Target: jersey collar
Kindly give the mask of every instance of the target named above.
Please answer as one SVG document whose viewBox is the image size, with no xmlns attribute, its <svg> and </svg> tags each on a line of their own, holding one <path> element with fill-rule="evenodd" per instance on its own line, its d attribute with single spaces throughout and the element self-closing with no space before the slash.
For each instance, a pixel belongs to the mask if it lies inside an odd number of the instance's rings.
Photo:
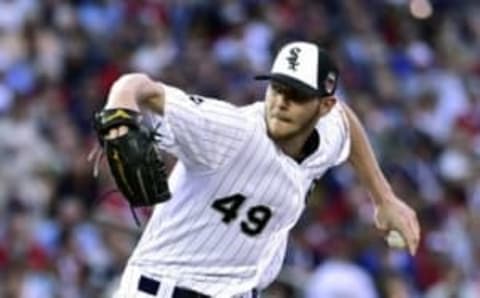
<svg viewBox="0 0 480 298">
<path fill-rule="evenodd" d="M 316 151 L 319 146 L 320 142 L 320 136 L 317 130 L 315 128 L 306 141 L 302 149 L 302 156 L 298 159 L 295 160 L 299 163 L 300 163 L 305 160 L 305 159 Z"/>
</svg>

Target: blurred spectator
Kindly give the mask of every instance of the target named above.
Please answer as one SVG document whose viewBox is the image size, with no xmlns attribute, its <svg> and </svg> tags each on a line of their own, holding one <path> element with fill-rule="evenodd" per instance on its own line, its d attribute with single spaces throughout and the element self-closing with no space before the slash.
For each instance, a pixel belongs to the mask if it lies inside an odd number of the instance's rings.
<svg viewBox="0 0 480 298">
<path fill-rule="evenodd" d="M 315 271 L 306 289 L 306 297 L 309 298 L 320 297 L 331 298 L 340 297 L 363 298 L 373 298 L 377 297 L 376 290 L 372 278 L 362 268 L 353 264 L 336 260 L 327 260 Z"/>
<path fill-rule="evenodd" d="M 317 183 L 302 219 L 292 232 L 284 272 L 265 294 L 269 297 L 301 297 L 304 291 L 316 297 L 322 289 L 350 279 L 347 289 L 366 288 L 358 293 L 375 297 L 480 297 L 480 83 L 480 4 L 476 1 L 405 1 L 220 0 L 214 1 L 182 0 L 98 0 L 65 1 L 1 0 L 0 5 L 0 215 L 0 297 L 110 297 L 125 263 L 138 236 L 130 211 L 105 170 L 105 162 L 99 179 L 93 178 L 86 156 L 96 141 L 91 128 L 91 114 L 102 107 L 110 86 L 122 73 L 140 71 L 194 93 L 221 98 L 241 106 L 262 99 L 265 85 L 252 80 L 253 76 L 269 67 L 274 51 L 287 40 L 304 39 L 318 42 L 333 54 L 341 68 L 340 97 L 354 108 L 365 125 L 380 161 L 395 191 L 417 210 L 422 224 L 422 242 L 417 256 L 387 249 L 381 235 L 372 228 L 373 210 L 366 193 L 361 189 L 348 166 L 336 168 Z M 432 14 L 424 19 L 415 18 L 409 9 L 412 2 L 431 3 Z M 342 242 L 349 243 L 348 258 L 338 259 Z M 340 231 L 343 238 L 333 251 L 332 235 Z M 150 210 L 137 210 L 142 222 L 148 220 Z"/>
<path fill-rule="evenodd" d="M 443 274 L 442 279 L 430 287 L 427 291 L 425 297 L 428 298 L 454 297 L 465 298 L 471 298 L 478 297 L 479 291 L 479 286 L 465 276 L 459 268 L 455 266 L 455 264 L 449 261 L 447 257 L 442 261 L 444 262 L 442 270 Z"/>
<path fill-rule="evenodd" d="M 397 272 L 392 271 L 390 272 L 385 272 L 381 278 L 382 282 L 382 288 L 383 296 L 387 298 L 402 298 L 419 297 L 414 293 L 413 293 L 411 288 L 408 283 L 407 279 Z"/>
<path fill-rule="evenodd" d="M 363 298 L 373 298 L 378 297 L 376 288 L 373 280 L 366 270 L 357 265 L 352 262 L 353 252 L 353 245 L 348 240 L 338 235 L 337 235 L 328 240 L 329 245 L 328 250 L 328 257 L 313 271 L 312 275 L 306 285 L 305 293 L 305 298 L 313 298 L 320 297 L 331 298 L 340 297 Z"/>
</svg>

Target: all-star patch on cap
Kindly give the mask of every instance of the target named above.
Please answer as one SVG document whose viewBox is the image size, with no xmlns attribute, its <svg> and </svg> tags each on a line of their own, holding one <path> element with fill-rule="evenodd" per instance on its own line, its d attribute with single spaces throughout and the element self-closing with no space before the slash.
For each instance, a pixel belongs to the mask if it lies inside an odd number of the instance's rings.
<svg viewBox="0 0 480 298">
<path fill-rule="evenodd" d="M 285 45 L 277 54 L 270 73 L 256 76 L 255 79 L 260 80 L 273 80 L 296 89 L 307 95 L 320 97 L 327 96 L 334 94 L 337 85 L 338 77 L 338 69 L 332 59 L 325 50 L 313 43 L 305 42 L 293 42 Z"/>
</svg>

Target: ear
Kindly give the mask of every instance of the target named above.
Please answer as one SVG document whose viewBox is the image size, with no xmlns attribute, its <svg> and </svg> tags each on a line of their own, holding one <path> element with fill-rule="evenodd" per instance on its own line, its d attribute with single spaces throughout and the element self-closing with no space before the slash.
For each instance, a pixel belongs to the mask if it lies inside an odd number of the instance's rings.
<svg viewBox="0 0 480 298">
<path fill-rule="evenodd" d="M 327 96 L 319 99 L 320 103 L 320 106 L 319 110 L 320 116 L 323 116 L 327 114 L 333 107 L 336 104 L 337 100 L 335 96 Z"/>
</svg>

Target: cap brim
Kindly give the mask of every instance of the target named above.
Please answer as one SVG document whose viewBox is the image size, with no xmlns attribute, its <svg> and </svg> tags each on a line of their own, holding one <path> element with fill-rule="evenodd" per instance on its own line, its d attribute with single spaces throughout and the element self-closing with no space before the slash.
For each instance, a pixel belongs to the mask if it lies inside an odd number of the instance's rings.
<svg viewBox="0 0 480 298">
<path fill-rule="evenodd" d="M 275 81 L 295 89 L 299 91 L 308 96 L 318 96 L 320 95 L 318 90 L 316 90 L 308 85 L 292 77 L 280 74 L 277 74 L 273 73 L 275 74 L 270 74 L 260 75 L 254 76 L 255 80 L 268 80 Z"/>
</svg>

